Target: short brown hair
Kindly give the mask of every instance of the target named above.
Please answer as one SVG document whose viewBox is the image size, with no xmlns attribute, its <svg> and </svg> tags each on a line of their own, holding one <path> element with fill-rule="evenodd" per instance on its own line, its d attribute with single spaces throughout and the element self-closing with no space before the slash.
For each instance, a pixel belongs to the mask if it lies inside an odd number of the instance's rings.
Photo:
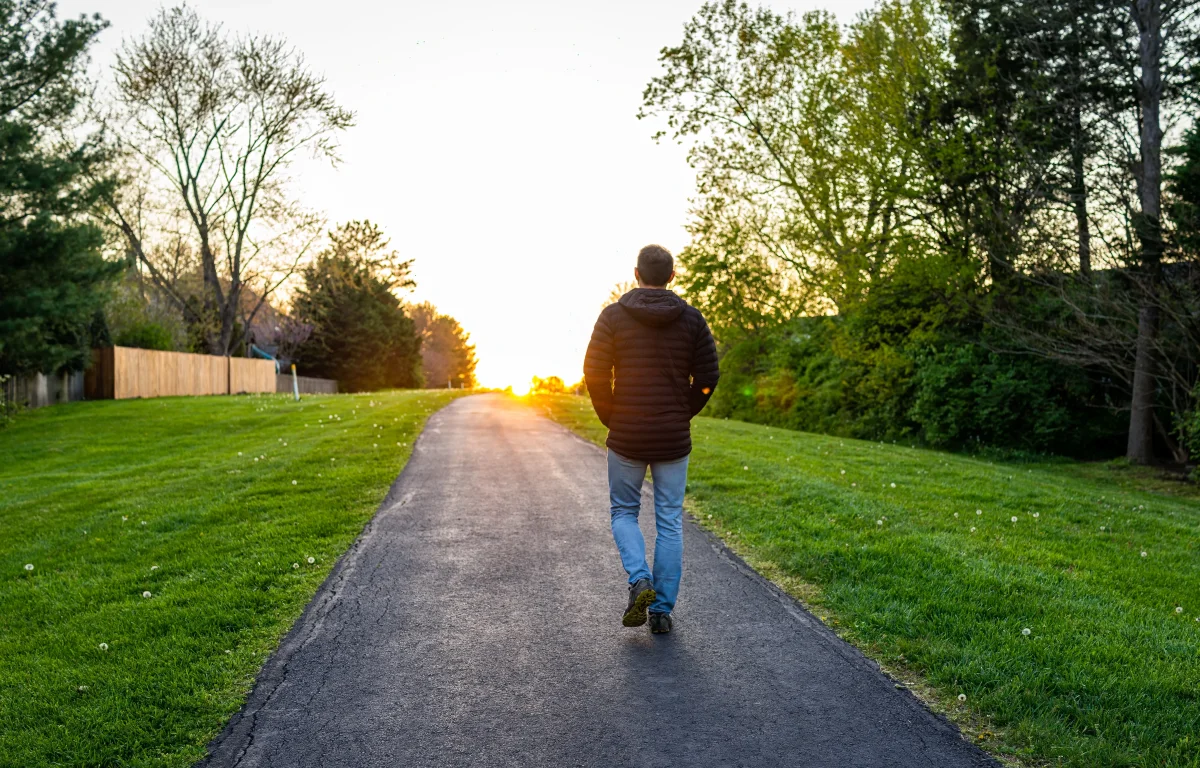
<svg viewBox="0 0 1200 768">
<path fill-rule="evenodd" d="M 673 271 L 673 258 L 669 251 L 659 245 L 652 244 L 644 247 L 640 250 L 637 260 L 637 268 L 642 282 L 654 286 L 665 286 L 670 279 Z"/>
</svg>

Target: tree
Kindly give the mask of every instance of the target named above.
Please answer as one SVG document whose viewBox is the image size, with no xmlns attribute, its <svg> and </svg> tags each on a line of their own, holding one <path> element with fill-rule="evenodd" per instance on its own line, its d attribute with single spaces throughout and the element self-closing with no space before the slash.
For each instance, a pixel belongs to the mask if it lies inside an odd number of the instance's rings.
<svg viewBox="0 0 1200 768">
<path fill-rule="evenodd" d="M 813 12 L 796 18 L 726 0 L 704 5 L 685 27 L 683 42 L 660 53 L 664 72 L 646 87 L 640 116 L 665 119 L 667 129 L 656 134 L 689 143 L 689 162 L 696 170 L 700 195 L 689 230 L 693 240 L 680 256 L 685 272 L 680 283 L 689 295 L 702 295 L 715 316 L 715 326 L 754 328 L 781 322 L 799 312 L 843 311 L 862 300 L 874 283 L 885 278 L 897 254 L 913 249 L 922 234 L 915 206 L 921 179 L 910 114 L 918 95 L 940 79 L 944 46 L 931 2 L 886 2 L 844 33 L 829 13 Z"/>
<path fill-rule="evenodd" d="M 104 330 L 95 326 L 110 284 L 122 267 L 102 257 L 103 233 L 86 219 L 87 212 L 101 195 L 110 194 L 114 186 L 100 171 L 106 157 L 93 137 L 78 143 L 67 138 L 82 100 L 87 49 L 106 24 L 97 17 L 58 22 L 53 5 L 37 0 L 0 1 L 0 375 L 85 367 L 94 335 Z"/>
<path fill-rule="evenodd" d="M 129 252 L 197 329 L 208 353 L 229 354 L 238 327 L 246 328 L 277 287 L 293 273 L 320 231 L 320 218 L 304 210 L 291 195 L 286 171 L 302 150 L 337 163 L 336 135 L 353 124 L 353 115 L 336 104 L 322 78 L 308 71 L 302 56 L 281 39 L 254 36 L 230 38 L 219 26 L 206 23 L 191 7 L 160 9 L 146 34 L 122 45 L 115 64 L 117 113 L 110 119 L 119 136 L 130 183 L 123 193 L 106 195 L 106 220 L 121 233 Z M 181 253 L 193 255 L 199 276 L 199 295 L 187 293 L 170 274 L 171 266 Z M 258 298 L 251 310 L 239 317 L 243 287 L 252 285 Z"/>
<path fill-rule="evenodd" d="M 303 283 L 297 291 L 292 307 L 294 320 L 312 329 L 295 350 L 297 366 L 304 374 L 336 379 L 345 391 L 364 391 L 395 387 L 417 387 L 421 385 L 420 341 L 413 320 L 407 316 L 395 291 L 416 287 L 410 276 L 412 261 L 401 261 L 378 227 L 367 220 L 346 223 L 328 235 L 329 244 L 310 264 L 299 270 Z"/>
<path fill-rule="evenodd" d="M 426 302 L 409 308 L 409 313 L 414 322 L 417 335 L 421 343 L 422 376 L 426 386 L 435 387 L 445 385 L 454 388 L 472 388 L 476 386 L 475 369 L 477 363 L 474 346 L 469 343 L 469 334 L 462 329 L 458 321 L 451 316 L 440 314 L 432 303 Z"/>
<path fill-rule="evenodd" d="M 544 378 L 533 376 L 531 383 L 530 394 L 563 394 L 567 392 L 566 386 L 561 378 L 557 376 L 552 376 Z"/>
</svg>

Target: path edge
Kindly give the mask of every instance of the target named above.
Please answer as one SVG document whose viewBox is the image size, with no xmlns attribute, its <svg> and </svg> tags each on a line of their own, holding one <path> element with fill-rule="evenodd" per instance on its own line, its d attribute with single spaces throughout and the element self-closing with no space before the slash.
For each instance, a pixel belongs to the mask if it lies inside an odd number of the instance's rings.
<svg viewBox="0 0 1200 768">
<path fill-rule="evenodd" d="M 241 708 L 231 717 L 219 734 L 207 744 L 205 756 L 195 764 L 193 768 L 215 768 L 221 766 L 237 767 L 252 746 L 257 715 L 270 701 L 281 685 L 287 680 L 289 663 L 318 633 L 341 591 L 341 586 L 357 567 L 362 546 L 372 534 L 376 523 L 382 515 L 405 506 L 412 495 L 402 493 L 410 467 L 433 419 L 448 408 L 471 396 L 467 395 L 453 400 L 428 416 L 403 467 L 378 507 L 351 544 L 339 557 L 328 575 L 255 677 L 253 686 Z"/>
</svg>

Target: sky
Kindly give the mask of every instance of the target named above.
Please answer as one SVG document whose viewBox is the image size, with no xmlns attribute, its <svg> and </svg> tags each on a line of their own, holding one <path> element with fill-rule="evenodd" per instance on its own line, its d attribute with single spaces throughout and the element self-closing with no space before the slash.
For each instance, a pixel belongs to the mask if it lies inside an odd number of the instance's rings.
<svg viewBox="0 0 1200 768">
<path fill-rule="evenodd" d="M 379 224 L 401 256 L 413 259 L 417 289 L 405 300 L 431 302 L 460 321 L 476 346 L 481 385 L 522 389 L 533 376 L 559 376 L 569 384 L 581 379 L 583 356 L 594 321 L 616 283 L 630 280 L 638 249 L 655 242 L 676 253 L 686 242 L 685 226 L 695 181 L 683 147 L 650 138 L 661 125 L 636 118 L 644 86 L 659 72 L 658 50 L 681 41 L 683 25 L 701 5 L 701 0 L 657 0 L 594 2 L 471 2 L 324 0 L 193 0 L 190 5 L 231 32 L 281 36 L 301 51 L 341 104 L 356 113 L 357 125 L 341 136 L 341 165 L 306 163 L 293 171 L 298 199 L 327 216 L 331 225 L 364 218 Z M 95 69 L 103 78 L 122 39 L 139 36 L 161 4 L 156 0 L 58 0 L 60 17 L 99 13 L 111 23 L 92 52 Z M 764 3 L 780 11 L 831 10 L 845 23 L 871 4 L 865 0 L 774 0 Z"/>
</svg>

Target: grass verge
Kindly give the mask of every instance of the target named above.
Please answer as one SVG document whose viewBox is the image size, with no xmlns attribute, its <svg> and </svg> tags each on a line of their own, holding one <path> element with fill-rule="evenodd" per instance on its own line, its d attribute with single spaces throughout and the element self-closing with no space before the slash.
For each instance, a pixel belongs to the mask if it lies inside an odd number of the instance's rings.
<svg viewBox="0 0 1200 768">
<path fill-rule="evenodd" d="M 807 604 L 833 629 L 914 687 L 934 707 L 959 723 L 971 738 L 1001 757 L 1025 764 L 1096 768 L 1104 766 L 1200 766 L 1200 495 L 1192 485 L 1164 483 L 1146 471 L 1060 463 L 1008 464 L 926 450 L 817 435 L 732 421 L 698 418 L 694 423 L 694 451 L 689 470 L 688 505 L 693 515 L 760 571 Z M 593 417 L 587 397 L 535 397 L 530 404 L 584 437 L 602 444 L 606 429 Z"/>
<path fill-rule="evenodd" d="M 427 416 L 456 395 L 445 391 L 400 391 L 360 395 L 310 396 L 297 403 L 285 396 L 183 398 L 70 404 L 24 414 L 0 433 L 0 651 L 0 766 L 189 766 L 204 755 L 204 747 L 242 703 L 258 671 L 344 551 L 368 521 L 406 461 Z"/>
</svg>

